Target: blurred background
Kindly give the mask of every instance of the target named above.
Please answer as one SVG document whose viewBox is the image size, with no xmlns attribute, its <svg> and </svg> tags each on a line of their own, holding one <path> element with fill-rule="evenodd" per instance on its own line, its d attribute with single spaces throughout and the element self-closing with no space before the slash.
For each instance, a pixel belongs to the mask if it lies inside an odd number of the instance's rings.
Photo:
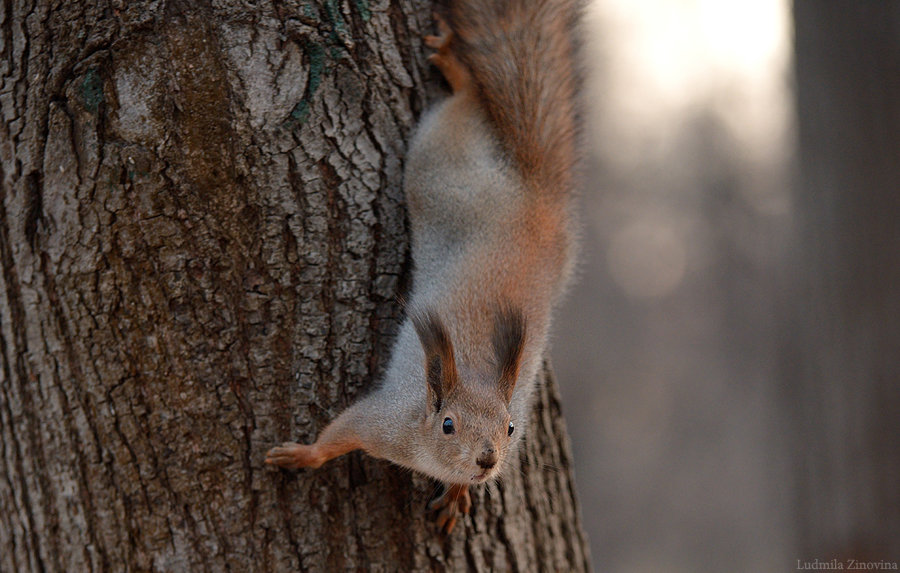
<svg viewBox="0 0 900 573">
<path fill-rule="evenodd" d="M 578 279 L 557 319 L 552 352 L 576 459 L 576 477 L 596 570 L 617 572 L 790 571 L 835 559 L 898 564 L 900 537 L 900 398 L 900 311 L 900 2 L 749 0 L 592 0 L 587 11 L 584 37 L 586 121 L 589 150 L 582 208 L 582 252 Z"/>
</svg>

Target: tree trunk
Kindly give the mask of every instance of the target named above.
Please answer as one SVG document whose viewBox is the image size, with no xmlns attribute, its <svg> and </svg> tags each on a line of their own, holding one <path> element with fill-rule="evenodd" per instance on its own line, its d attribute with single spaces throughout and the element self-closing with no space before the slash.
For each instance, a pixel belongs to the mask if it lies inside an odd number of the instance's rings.
<svg viewBox="0 0 900 573">
<path fill-rule="evenodd" d="M 900 57 L 900 5 L 896 2 L 826 2 L 799 0 L 794 2 L 800 150 L 803 184 L 799 197 L 801 293 L 797 326 L 801 344 L 795 357 L 799 366 L 788 379 L 797 392 L 793 410 L 798 422 L 799 511 L 801 520 L 801 548 L 805 559 L 855 558 L 865 561 L 900 561 L 900 320 Z"/>
<path fill-rule="evenodd" d="M 0 571 L 134 571 L 441 570 L 587 570 L 587 548 L 578 520 L 567 441 L 552 377 L 547 374 L 519 462 L 500 483 L 474 493 L 474 511 L 444 543 L 423 510 L 435 484 L 382 461 L 354 453 L 314 471 L 286 472 L 263 466 L 266 448 L 285 440 L 311 441 L 331 418 L 378 379 L 402 313 L 396 299 L 409 275 L 408 243 L 401 178 L 405 142 L 437 85 L 422 48 L 422 33 L 431 29 L 431 5 L 405 0 L 238 1 L 137 0 L 84 1 L 8 0 L 0 5 L 2 40 L 0 239 Z"/>
</svg>

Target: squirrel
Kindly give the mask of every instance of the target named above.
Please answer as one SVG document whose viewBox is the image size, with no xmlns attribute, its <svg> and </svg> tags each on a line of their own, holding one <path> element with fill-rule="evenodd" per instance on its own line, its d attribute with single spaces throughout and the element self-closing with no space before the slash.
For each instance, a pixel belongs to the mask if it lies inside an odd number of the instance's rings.
<svg viewBox="0 0 900 573">
<path fill-rule="evenodd" d="M 571 202 L 576 158 L 574 36 L 578 0 L 449 0 L 436 13 L 440 36 L 425 36 L 425 44 L 437 51 L 429 57 L 449 83 L 453 94 L 424 115 L 411 142 L 403 179 L 412 231 L 413 280 L 406 311 L 381 384 L 347 408 L 309 446 L 290 442 L 269 450 L 265 462 L 286 468 L 317 467 L 357 448 L 445 483 L 444 493 L 428 504 L 445 535 L 470 508 L 468 488 L 497 478 L 524 433 L 538 371 L 546 345 L 552 310 L 571 274 L 574 246 Z"/>
</svg>

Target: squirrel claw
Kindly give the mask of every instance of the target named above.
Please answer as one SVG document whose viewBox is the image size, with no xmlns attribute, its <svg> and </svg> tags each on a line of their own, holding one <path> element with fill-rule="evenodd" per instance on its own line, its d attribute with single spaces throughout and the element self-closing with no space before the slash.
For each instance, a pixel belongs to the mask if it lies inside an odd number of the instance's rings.
<svg viewBox="0 0 900 573">
<path fill-rule="evenodd" d="M 453 529 L 460 514 L 468 514 L 471 506 L 471 499 L 466 485 L 455 485 L 445 486 L 444 492 L 430 501 L 427 506 L 427 510 L 435 513 L 434 518 L 437 525 L 443 536 L 447 536 Z"/>
<path fill-rule="evenodd" d="M 291 469 L 295 469 L 303 467 L 318 467 L 322 464 L 317 459 L 313 446 L 304 445 L 291 442 L 285 442 L 281 446 L 270 449 L 266 455 L 265 463 Z"/>
</svg>

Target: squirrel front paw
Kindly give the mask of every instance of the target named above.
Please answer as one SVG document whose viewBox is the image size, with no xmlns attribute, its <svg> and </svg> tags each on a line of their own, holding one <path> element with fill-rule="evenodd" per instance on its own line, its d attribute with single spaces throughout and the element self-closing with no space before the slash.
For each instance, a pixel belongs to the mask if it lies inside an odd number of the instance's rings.
<svg viewBox="0 0 900 573">
<path fill-rule="evenodd" d="M 281 446 L 272 448 L 267 452 L 265 463 L 291 469 L 295 469 L 305 467 L 317 468 L 322 465 L 323 461 L 316 451 L 315 445 L 306 445 L 290 442 L 285 442 Z"/>
<path fill-rule="evenodd" d="M 471 499 L 469 494 L 467 485 L 445 485 L 444 492 L 430 501 L 427 506 L 427 510 L 435 513 L 434 518 L 438 527 L 441 531 L 442 535 L 446 536 L 452 531 L 460 514 L 468 514 L 471 506 Z"/>
</svg>

